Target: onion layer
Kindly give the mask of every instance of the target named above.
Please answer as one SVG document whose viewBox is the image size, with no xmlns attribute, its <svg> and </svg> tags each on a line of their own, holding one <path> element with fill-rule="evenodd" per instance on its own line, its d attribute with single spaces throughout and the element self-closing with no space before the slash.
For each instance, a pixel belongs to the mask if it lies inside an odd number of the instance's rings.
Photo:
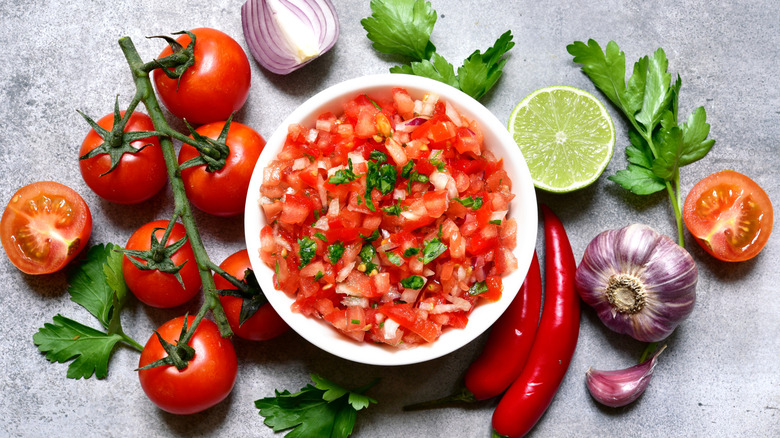
<svg viewBox="0 0 780 438">
<path fill-rule="evenodd" d="M 634 224 L 621 229 L 605 231 L 597 236 L 588 246 L 576 273 L 576 287 L 583 301 L 593 307 L 604 324 L 616 332 L 629 335 L 643 342 L 655 342 L 665 339 L 693 311 L 698 273 L 696 265 L 689 253 L 669 238 L 644 225 Z"/>
<path fill-rule="evenodd" d="M 334 6 L 330 0 L 248 0 L 242 7 L 242 22 L 244 35 L 251 53 L 258 63 L 273 73 L 287 74 L 302 67 L 332 48 L 339 36 L 339 25 Z"/>
</svg>

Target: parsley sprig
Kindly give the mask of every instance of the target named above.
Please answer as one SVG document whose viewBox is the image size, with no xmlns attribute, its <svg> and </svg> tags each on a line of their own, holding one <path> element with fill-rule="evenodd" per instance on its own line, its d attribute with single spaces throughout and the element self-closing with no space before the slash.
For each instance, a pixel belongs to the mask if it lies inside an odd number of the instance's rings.
<svg viewBox="0 0 780 438">
<path fill-rule="evenodd" d="M 286 436 L 298 438 L 317 438 L 322 437 L 345 438 L 351 435 L 357 418 L 357 412 L 368 407 L 372 403 L 378 403 L 372 398 L 363 394 L 375 384 L 376 380 L 368 385 L 352 390 L 346 389 L 333 382 L 315 374 L 310 374 L 314 385 L 308 384 L 297 393 L 291 393 L 287 390 L 280 392 L 275 390 L 275 397 L 267 397 L 254 402 L 261 416 L 265 417 L 264 423 L 276 432 L 292 429 Z"/>
<path fill-rule="evenodd" d="M 667 70 L 668 60 L 664 51 L 659 47 L 651 57 L 644 56 L 635 63 L 632 74 L 626 83 L 625 79 L 626 67 L 625 55 L 614 41 L 609 41 L 604 52 L 597 42 L 590 38 L 587 44 L 578 41 L 566 47 L 568 51 L 599 90 L 618 108 L 624 113 L 632 128 L 629 133 L 630 145 L 625 149 L 629 166 L 608 178 L 631 192 L 640 195 L 647 195 L 666 189 L 670 198 L 678 229 L 678 242 L 681 247 L 684 243 L 681 206 L 682 202 L 679 169 L 700 159 L 710 151 L 715 141 L 707 138 L 711 126 L 706 121 L 706 110 L 702 107 L 696 108 L 684 123 L 678 124 L 678 103 L 681 81 L 679 75 L 673 83 Z"/>
<path fill-rule="evenodd" d="M 122 254 L 116 251 L 119 247 L 109 243 L 96 245 L 89 249 L 85 260 L 70 271 L 68 276 L 70 299 L 85 308 L 88 312 L 97 318 L 104 330 L 96 329 L 58 314 L 51 323 L 46 323 L 33 337 L 34 343 L 50 362 L 65 363 L 71 361 L 66 376 L 73 379 L 89 378 L 94 374 L 96 378 L 102 379 L 107 376 L 109 359 L 117 344 L 123 342 L 140 351 L 144 348 L 123 332 L 119 316 L 128 292 L 122 273 Z"/>
<path fill-rule="evenodd" d="M 476 49 L 455 72 L 454 66 L 438 53 L 430 38 L 432 31 L 437 19 L 437 14 L 428 1 L 422 0 L 372 0 L 370 4 L 372 15 L 360 21 L 376 50 L 382 53 L 402 56 L 411 60 L 411 64 L 396 66 L 389 70 L 393 73 L 406 73 L 431 78 L 448 84 L 463 91 L 478 100 L 493 87 L 498 80 L 507 61 L 504 55 L 514 46 L 511 31 L 507 31 L 499 37 L 495 44 L 483 53 Z"/>
</svg>

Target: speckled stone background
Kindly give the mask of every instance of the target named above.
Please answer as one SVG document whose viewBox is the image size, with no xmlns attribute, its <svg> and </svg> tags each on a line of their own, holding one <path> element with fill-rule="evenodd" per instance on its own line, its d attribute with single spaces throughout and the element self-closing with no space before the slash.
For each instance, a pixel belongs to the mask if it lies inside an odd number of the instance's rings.
<svg viewBox="0 0 780 438">
<path fill-rule="evenodd" d="M 716 144 L 707 158 L 682 170 L 682 187 L 686 193 L 698 180 L 717 170 L 733 169 L 753 177 L 779 206 L 780 95 L 776 64 L 780 61 L 780 13 L 774 1 L 569 1 L 564 2 L 432 0 L 439 17 L 432 37 L 441 54 L 457 63 L 475 50 L 488 48 L 503 31 L 512 29 L 516 43 L 499 84 L 482 102 L 504 122 L 516 103 L 535 89 L 560 83 L 596 92 L 564 49 L 571 41 L 591 39 L 618 42 L 630 62 L 663 46 L 670 60 L 670 71 L 682 77 L 681 118 L 704 104 Z M 0 436 L 273 436 L 255 409 L 252 401 L 272 394 L 275 388 L 296 390 L 308 382 L 308 373 L 319 373 L 355 387 L 381 376 L 382 382 L 369 393 L 381 402 L 358 416 L 356 437 L 489 437 L 493 400 L 468 407 L 412 413 L 401 412 L 402 405 L 451 393 L 485 340 L 484 336 L 453 354 L 425 363 L 394 368 L 357 365 L 322 352 L 291 332 L 265 344 L 235 340 L 240 362 L 238 383 L 228 400 L 198 415 L 180 417 L 158 410 L 143 394 L 134 370 L 139 354 L 125 347 L 115 351 L 106 380 L 66 380 L 66 365 L 48 363 L 33 345 L 32 335 L 57 313 L 92 324 L 96 321 L 68 298 L 64 273 L 39 277 L 25 276 L 0 255 Z M 99 117 L 110 112 L 117 93 L 125 104 L 134 90 L 117 38 L 130 35 L 145 61 L 159 54 L 163 43 L 143 37 L 203 26 L 221 28 L 246 48 L 241 29 L 240 1 L 75 1 L 0 2 L 0 200 L 5 204 L 16 189 L 37 180 L 56 180 L 74 188 L 86 199 L 94 216 L 93 242 L 125 243 L 132 230 L 149 220 L 170 217 L 173 197 L 168 189 L 142 205 L 128 207 L 104 202 L 88 189 L 78 171 L 76 154 L 88 127 L 75 110 Z M 644 345 L 606 330 L 589 307 L 582 310 L 581 337 L 569 372 L 552 405 L 531 434 L 539 437 L 600 436 L 682 436 L 719 437 L 780 435 L 780 264 L 780 236 L 774 235 L 758 258 L 738 264 L 720 263 L 704 253 L 688 235 L 686 243 L 700 270 L 696 312 L 671 336 L 648 391 L 637 403 L 622 409 L 606 409 L 593 402 L 585 389 L 584 372 L 590 366 L 612 370 L 633 364 Z M 385 72 L 396 60 L 375 53 L 358 21 L 370 13 L 368 1 L 335 1 L 342 32 L 335 49 L 302 70 L 286 76 L 270 75 L 253 62 L 251 96 L 237 118 L 268 138 L 284 117 L 309 96 L 344 79 Z M 610 105 L 618 136 L 615 155 L 602 178 L 591 187 L 569 195 L 538 195 L 560 215 L 568 230 L 577 260 L 598 232 L 640 221 L 672 236 L 676 232 L 666 195 L 634 197 L 605 178 L 625 166 L 626 122 Z M 222 219 L 196 214 L 211 258 L 218 262 L 243 246 L 242 218 Z M 155 327 L 174 316 L 198 309 L 198 301 L 167 311 L 147 308 L 131 297 L 123 321 L 127 332 L 143 343 Z"/>
</svg>

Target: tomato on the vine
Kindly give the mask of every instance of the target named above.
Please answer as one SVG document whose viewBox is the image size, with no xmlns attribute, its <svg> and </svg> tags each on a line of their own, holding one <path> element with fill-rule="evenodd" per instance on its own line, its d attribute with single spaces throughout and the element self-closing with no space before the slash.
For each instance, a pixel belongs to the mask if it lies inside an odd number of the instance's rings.
<svg viewBox="0 0 780 438">
<path fill-rule="evenodd" d="M 231 296 L 221 296 L 220 300 L 232 330 L 238 336 L 245 339 L 261 341 L 271 339 L 287 331 L 289 327 L 273 308 L 270 303 L 263 304 L 256 312 L 242 324 L 239 324 L 243 298 Z M 219 265 L 226 272 L 240 280 L 244 280 L 246 270 L 251 268 L 248 251 L 244 249 L 231 255 Z M 214 280 L 217 289 L 237 289 L 230 282 L 220 275 L 214 274 Z"/>
<path fill-rule="evenodd" d="M 60 270 L 86 246 L 92 230 L 92 216 L 88 206 L 79 194 L 65 185 L 51 181 L 41 181 L 24 186 L 15 192 L 5 209 L 0 222 L 0 240 L 11 262 L 22 271 L 28 274 L 48 274 Z"/>
<path fill-rule="evenodd" d="M 230 125 L 226 141 L 230 151 L 222 168 L 213 172 L 207 171 L 205 164 L 182 169 L 181 174 L 187 195 L 191 203 L 205 212 L 219 216 L 234 216 L 243 212 L 250 180 L 256 163 L 266 143 L 263 137 L 250 127 L 233 121 Z M 226 122 L 215 122 L 198 127 L 197 133 L 209 138 L 218 139 Z M 198 156 L 198 149 L 183 143 L 177 160 L 181 164 Z"/>
<path fill-rule="evenodd" d="M 248 96 L 250 86 L 251 72 L 249 61 L 241 46 L 230 36 L 218 30 L 207 28 L 191 29 L 196 38 L 194 49 L 194 64 L 185 71 L 180 79 L 170 78 L 159 69 L 154 70 L 152 75 L 159 98 L 168 110 L 176 116 L 185 119 L 191 123 L 200 124 L 223 120 L 242 107 Z M 175 40 L 185 48 L 191 41 L 190 35 L 184 34 Z M 159 55 L 159 60 L 173 53 L 169 45 Z"/>
<path fill-rule="evenodd" d="M 109 172 L 112 164 L 110 154 L 103 154 L 79 160 L 80 171 L 87 185 L 99 196 L 111 202 L 126 204 L 133 204 L 147 200 L 160 191 L 167 181 L 167 170 L 158 138 L 154 136 L 131 142 L 131 146 L 137 149 L 144 149 L 134 153 L 124 153 L 116 167 Z M 124 128 L 124 132 L 143 131 L 151 131 L 155 129 L 150 117 L 144 113 L 133 112 Z M 104 139 L 92 128 L 85 138 L 80 149 L 79 155 L 83 156 L 104 143 Z M 110 131 L 114 122 L 114 113 L 105 116 L 97 122 L 99 126 Z M 124 111 L 120 113 L 124 117 Z"/>
<path fill-rule="evenodd" d="M 175 266 L 185 265 L 178 271 L 184 284 L 184 288 L 174 274 L 163 272 L 157 269 L 143 270 L 135 266 L 129 259 L 127 254 L 123 259 L 122 268 L 124 277 L 128 287 L 139 300 L 150 306 L 161 308 L 175 307 L 188 301 L 196 295 L 202 285 L 200 275 L 191 245 L 188 241 L 169 257 Z M 146 224 L 137 229 L 131 236 L 125 248 L 129 250 L 146 251 L 151 248 L 152 231 L 159 242 L 163 237 L 169 221 L 157 220 Z M 165 246 L 173 244 L 186 236 L 185 227 L 180 223 L 176 223 L 173 228 Z M 135 259 L 144 264 L 148 264 L 145 260 Z"/>
<path fill-rule="evenodd" d="M 193 414 L 209 408 L 224 400 L 232 390 L 236 379 L 238 366 L 236 354 L 232 342 L 222 337 L 216 324 L 204 318 L 197 327 L 188 344 L 195 352 L 185 369 L 179 370 L 174 365 L 163 365 L 138 371 L 140 383 L 147 397 L 161 409 L 176 414 Z M 167 356 L 166 352 L 158 340 L 157 335 L 153 334 L 146 343 L 140 357 L 139 369 Z M 163 339 L 172 344 L 180 338 L 185 316 L 170 320 L 159 327 L 157 331 Z M 187 320 L 187 328 L 190 327 L 194 318 L 190 316 Z"/>
<path fill-rule="evenodd" d="M 726 261 L 744 261 L 756 256 L 766 244 L 773 227 L 773 208 L 768 196 L 764 190 L 750 178 L 736 171 L 726 170 L 711 175 L 698 182 L 689 193 L 684 203 L 683 216 L 687 228 L 705 250 L 718 259 Z"/>
</svg>

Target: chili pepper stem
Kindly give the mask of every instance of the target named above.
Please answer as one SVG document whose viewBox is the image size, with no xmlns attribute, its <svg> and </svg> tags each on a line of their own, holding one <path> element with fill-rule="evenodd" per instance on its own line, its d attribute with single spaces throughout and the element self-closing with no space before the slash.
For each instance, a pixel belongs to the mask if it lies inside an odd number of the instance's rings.
<svg viewBox="0 0 780 438">
<path fill-rule="evenodd" d="M 232 332 L 223 309 L 218 298 L 213 278 L 211 272 L 208 268 L 210 262 L 194 219 L 191 206 L 185 192 L 183 180 L 181 179 L 178 162 L 172 140 L 169 136 L 160 137 L 160 142 L 168 173 L 170 184 L 174 195 L 175 209 L 186 229 L 186 234 L 193 251 L 202 282 L 205 299 L 204 305 L 193 323 L 192 332 L 207 311 L 210 310 L 222 336 L 227 337 L 231 336 Z M 162 111 L 153 91 L 148 67 L 141 59 L 130 37 L 121 37 L 119 44 L 131 70 L 136 88 L 136 95 L 144 104 L 157 131 L 168 133 L 172 131 L 163 115 Z"/>
<path fill-rule="evenodd" d="M 423 410 L 432 408 L 436 408 L 448 406 L 455 404 L 472 403 L 477 402 L 477 400 L 473 393 L 464 387 L 461 387 L 459 391 L 451 395 L 438 399 L 407 405 L 403 407 L 403 411 L 408 411 Z"/>
</svg>

